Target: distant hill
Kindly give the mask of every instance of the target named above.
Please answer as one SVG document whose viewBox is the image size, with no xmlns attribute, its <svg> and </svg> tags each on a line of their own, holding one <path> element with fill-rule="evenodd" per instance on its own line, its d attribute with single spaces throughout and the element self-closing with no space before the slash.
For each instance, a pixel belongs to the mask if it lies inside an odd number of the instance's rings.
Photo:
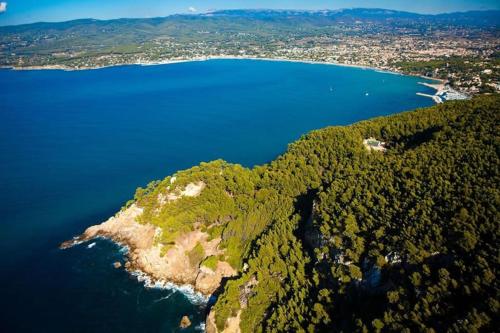
<svg viewBox="0 0 500 333">
<path fill-rule="evenodd" d="M 288 33 L 305 35 L 321 33 L 327 33 L 339 25 L 368 25 L 372 32 L 387 32 L 392 33 L 394 28 L 402 28 L 423 31 L 429 27 L 436 29 L 446 29 L 450 26 L 463 26 L 473 28 L 484 28 L 497 31 L 500 24 L 500 11 L 479 11 L 433 15 L 427 15 L 383 9 L 368 9 L 358 8 L 352 9 L 313 11 L 281 10 L 225 10 L 193 15 L 177 15 L 153 18 L 128 18 L 108 20 L 84 19 L 53 23 L 43 22 L 20 25 L 0 27 L 0 52 L 3 49 L 18 53 L 20 45 L 23 51 L 30 51 L 46 50 L 56 52 L 61 49 L 71 50 L 75 45 L 79 45 L 87 51 L 92 49 L 126 44 L 141 43 L 160 37 L 179 38 L 180 42 L 196 39 L 211 40 L 232 38 L 236 33 L 251 33 L 264 39 L 269 36 L 282 37 Z M 220 36 L 199 36 L 199 32 L 204 30 L 216 31 Z"/>
<path fill-rule="evenodd" d="M 374 20 L 378 21 L 393 20 L 398 20 L 402 21 L 413 20 L 430 23 L 443 24 L 491 27 L 500 25 L 500 11 L 496 10 L 484 11 L 475 11 L 450 13 L 434 15 L 430 15 L 376 8 L 356 8 L 352 9 L 330 10 L 307 11 L 285 10 L 224 10 L 202 15 L 206 16 L 218 16 L 241 17 L 260 19 L 276 19 L 285 18 L 289 19 L 306 18 L 315 17 L 313 18 L 324 17 L 333 21 L 350 20 Z"/>
<path fill-rule="evenodd" d="M 458 12 L 434 15 L 430 15 L 383 9 L 353 8 L 355 9 L 327 10 L 308 11 L 302 10 L 269 10 L 265 9 L 259 10 L 223 10 L 199 14 L 174 15 L 154 18 L 131 18 L 107 20 L 83 19 L 53 23 L 43 22 L 11 26 L 0 27 L 0 32 L 25 32 L 31 30 L 52 29 L 61 30 L 84 26 L 128 26 L 133 25 L 137 27 L 157 27 L 170 22 L 176 22 L 185 20 L 198 21 L 216 20 L 223 18 L 233 18 L 263 20 L 291 20 L 295 21 L 324 18 L 316 22 L 325 24 L 340 21 L 365 20 L 385 21 L 389 20 L 396 21 L 411 21 L 441 24 L 492 27 L 498 27 L 500 23 L 500 10 Z"/>
<path fill-rule="evenodd" d="M 472 93 L 495 90 L 498 74 L 485 76 L 483 70 L 497 67 L 492 62 L 497 60 L 500 19 L 500 11 L 479 11 L 433 15 L 428 15 L 383 9 L 356 8 L 352 9 L 311 11 L 289 10 L 224 10 L 198 14 L 189 14 L 150 18 L 126 18 L 110 20 L 82 19 L 64 22 L 50 23 L 44 22 L 13 26 L 0 27 L 0 67 L 12 67 L 93 68 L 124 64 L 149 63 L 211 57 L 244 57 L 284 59 L 330 62 L 381 68 L 398 71 L 402 68 L 423 68 L 414 72 L 422 75 L 433 75 L 439 71 L 439 78 L 452 77 L 457 84 Z M 448 66 L 448 58 L 458 55 L 460 68 Z M 439 62 L 429 65 L 430 60 Z M 464 67 L 472 70 L 463 71 Z"/>
</svg>

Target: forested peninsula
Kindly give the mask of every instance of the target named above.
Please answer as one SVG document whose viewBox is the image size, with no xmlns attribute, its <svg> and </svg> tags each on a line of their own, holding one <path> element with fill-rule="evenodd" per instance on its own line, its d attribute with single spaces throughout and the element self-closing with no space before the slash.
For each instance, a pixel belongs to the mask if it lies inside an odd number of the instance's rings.
<svg viewBox="0 0 500 333">
<path fill-rule="evenodd" d="M 311 132 L 289 146 L 288 151 L 271 163 L 251 169 L 219 160 L 199 165 L 138 189 L 134 197 L 114 217 L 100 225 L 91 227 L 76 239 L 62 244 L 62 248 L 99 236 L 105 236 L 130 247 L 127 269 L 142 271 L 156 279 L 191 285 L 204 294 L 217 296 L 208 313 L 206 327 L 208 332 L 415 332 L 461 332 L 492 331 L 499 327 L 500 290 L 497 275 L 499 265 L 500 149 L 500 95 L 483 95 L 467 101 L 452 101 L 432 107 L 361 122 L 348 126 L 335 126 Z M 369 137 L 378 140 L 380 149 L 364 144 Z"/>
</svg>

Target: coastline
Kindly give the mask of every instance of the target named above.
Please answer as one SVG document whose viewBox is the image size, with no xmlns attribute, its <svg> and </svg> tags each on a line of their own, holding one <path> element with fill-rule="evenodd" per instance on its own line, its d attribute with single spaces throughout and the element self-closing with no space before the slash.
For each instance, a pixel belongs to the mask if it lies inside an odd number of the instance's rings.
<svg viewBox="0 0 500 333">
<path fill-rule="evenodd" d="M 178 284 L 165 280 L 161 280 L 155 279 L 149 275 L 145 272 L 139 269 L 133 270 L 127 270 L 127 274 L 129 274 L 137 279 L 137 281 L 143 284 L 145 288 L 158 289 L 170 290 L 182 293 L 192 304 L 200 305 L 204 305 L 208 303 L 210 296 L 202 293 L 196 290 L 192 285 L 186 284 Z"/>
<path fill-rule="evenodd" d="M 163 231 L 150 223 L 141 224 L 136 219 L 143 214 L 143 209 L 132 203 L 131 206 L 119 212 L 102 223 L 88 227 L 82 234 L 60 244 L 59 249 L 64 250 L 98 238 L 108 239 L 123 249 L 126 261 L 124 268 L 130 275 L 134 276 L 147 287 L 153 288 L 176 289 L 183 292 L 192 302 L 204 303 L 219 287 L 224 278 L 234 276 L 238 273 L 225 260 L 219 260 L 214 268 L 209 268 L 200 264 L 203 260 L 211 256 L 219 255 L 223 253 L 219 248 L 220 238 L 210 239 L 208 234 L 199 230 L 195 230 L 180 234 L 176 239 L 172 247 L 165 251 L 157 241 Z M 190 263 L 190 253 L 199 243 L 203 248 L 203 257 L 198 263 Z M 195 196 L 199 194 L 187 190 L 178 197 L 171 196 L 169 200 L 174 201 L 183 196 Z"/>
<path fill-rule="evenodd" d="M 100 237 L 108 239 L 122 247 L 129 249 L 125 257 L 129 266 L 124 267 L 127 273 L 132 275 L 149 288 L 157 288 L 178 289 L 191 295 L 197 295 L 207 298 L 211 293 L 205 291 L 210 288 L 201 289 L 196 287 L 201 285 L 200 281 L 205 283 L 211 275 L 201 271 L 192 275 L 196 278 L 172 277 L 163 273 L 168 270 L 163 268 L 163 262 L 157 255 L 161 250 L 153 246 L 153 239 L 156 234 L 156 229 L 145 229 L 143 225 L 133 223 L 134 213 L 125 228 L 111 227 L 111 221 L 95 228 L 91 226 L 84 233 L 64 244 L 61 248 L 77 245 L 95 238 Z M 212 60 L 246 60 L 303 63 L 314 65 L 325 65 L 358 68 L 366 70 L 382 71 L 379 69 L 353 65 L 347 65 L 332 63 L 283 59 L 236 57 L 204 57 L 187 60 L 182 60 L 158 62 L 151 62 L 132 64 L 142 66 L 150 66 Z M 50 66 L 37 68 L 32 70 L 66 70 L 62 66 Z M 144 239 L 136 240 L 140 234 L 145 234 Z M 187 259 L 177 254 L 179 261 Z M 109 217 L 116 222 L 120 217 Z M 220 269 L 220 275 L 229 276 Z M 127 218 L 122 215 L 122 222 Z M 31 70 L 28 68 L 23 68 L 19 70 Z M 155 270 L 159 266 L 162 270 Z M 184 273 L 179 271 L 178 276 Z M 120 211 L 118 215 L 125 213 Z M 383 71 L 387 74 L 392 72 Z M 398 72 L 393 74 L 400 75 Z M 325 71 L 327 68 L 322 67 Z"/>
<path fill-rule="evenodd" d="M 204 57 L 197 57 L 186 59 L 173 59 L 158 61 L 154 61 L 123 63 L 118 63 L 116 64 L 81 68 L 62 65 L 23 66 L 22 67 L 14 66 L 0 66 L 0 69 L 9 69 L 19 71 L 42 70 L 53 70 L 74 71 L 97 70 L 113 67 L 128 66 L 150 66 L 174 64 L 193 62 L 197 62 L 215 60 L 243 60 L 264 61 L 285 62 L 311 64 L 324 65 L 329 65 L 365 69 L 379 71 L 385 73 L 400 75 L 407 75 L 387 68 L 382 68 L 365 66 L 322 61 L 304 60 L 281 58 L 253 57 L 237 56 L 208 56 Z"/>
<path fill-rule="evenodd" d="M 173 59 L 158 61 L 154 61 L 123 63 L 99 66 L 81 68 L 77 68 L 63 65 L 27 66 L 22 67 L 14 66 L 0 66 L 0 69 L 7 69 L 19 71 L 42 70 L 53 70 L 74 71 L 97 70 L 113 67 L 128 66 L 150 66 L 174 64 L 205 61 L 216 60 L 242 60 L 265 61 L 299 63 L 317 65 L 325 65 L 354 68 L 377 71 L 377 72 L 396 75 L 400 75 L 418 77 L 429 80 L 440 81 L 444 80 L 419 75 L 403 73 L 391 68 L 339 63 L 337 62 L 320 61 L 314 60 L 306 60 L 283 58 L 255 57 L 239 56 L 207 56 L 205 57 L 197 57 L 186 59 Z"/>
<path fill-rule="evenodd" d="M 127 66 L 150 66 L 165 65 L 216 60 L 240 60 L 263 61 L 281 62 L 298 63 L 316 65 L 323 65 L 345 67 L 369 70 L 381 73 L 388 74 L 415 77 L 437 82 L 438 83 L 417 82 L 420 84 L 436 90 L 435 94 L 431 95 L 419 92 L 415 93 L 419 96 L 431 98 L 437 104 L 443 103 L 446 100 L 442 97 L 447 91 L 445 87 L 449 82 L 446 80 L 415 74 L 402 73 L 394 69 L 383 67 L 375 67 L 360 65 L 323 61 L 305 60 L 282 58 L 256 57 L 237 56 L 208 56 L 204 57 L 198 57 L 186 59 L 173 59 L 158 61 L 152 61 L 127 63 L 123 63 L 93 67 L 77 68 L 61 65 L 33 66 L 22 67 L 10 66 L 0 66 L 0 69 L 8 69 L 18 71 L 43 70 L 81 71 L 90 70 L 96 70 L 114 67 Z"/>
<path fill-rule="evenodd" d="M 175 291 L 182 293 L 192 304 L 201 305 L 205 304 L 209 301 L 210 295 L 205 294 L 200 291 L 196 290 L 194 286 L 190 284 L 175 283 L 164 279 L 158 279 L 144 271 L 141 267 L 130 264 L 123 267 L 126 273 L 133 277 L 146 288 L 155 289 L 159 289 Z M 130 263 L 128 255 L 135 250 L 129 244 L 111 236 L 99 235 L 93 238 L 85 239 L 81 239 L 79 235 L 68 241 L 61 244 L 66 246 L 59 248 L 62 250 L 85 244 L 87 247 L 97 240 L 108 241 L 119 247 L 119 252 L 124 256 L 126 263 Z"/>
</svg>

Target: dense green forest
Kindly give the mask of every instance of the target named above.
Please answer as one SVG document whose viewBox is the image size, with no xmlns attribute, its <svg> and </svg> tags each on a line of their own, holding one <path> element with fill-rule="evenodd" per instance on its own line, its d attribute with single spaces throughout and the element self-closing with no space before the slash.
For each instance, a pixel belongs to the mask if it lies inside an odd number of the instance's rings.
<svg viewBox="0 0 500 333">
<path fill-rule="evenodd" d="M 225 254 L 219 258 L 207 257 L 205 265 L 213 267 L 218 259 L 225 260 L 241 273 L 225 281 L 212 309 L 219 332 L 224 328 L 227 318 L 239 315 L 241 332 L 370 332 L 374 331 L 395 332 L 465 332 L 492 331 L 499 326 L 500 289 L 496 278 L 499 265 L 500 149 L 500 95 L 478 97 L 468 101 L 447 102 L 438 106 L 371 120 L 344 127 L 332 127 L 312 132 L 290 145 L 286 153 L 270 164 L 249 169 L 219 161 L 206 163 L 175 175 L 176 187 L 202 181 L 207 185 L 199 196 L 183 198 L 163 205 L 159 199 L 167 194 L 174 180 L 170 177 L 138 190 L 133 201 L 146 209 L 141 221 L 159 225 L 164 231 L 161 241 L 167 249 L 177 234 L 194 229 L 204 230 L 212 237 L 221 237 Z M 363 144 L 363 138 L 375 137 L 387 143 L 385 152 L 370 151 Z M 203 253 L 193 253 L 194 260 L 202 261 Z"/>
</svg>

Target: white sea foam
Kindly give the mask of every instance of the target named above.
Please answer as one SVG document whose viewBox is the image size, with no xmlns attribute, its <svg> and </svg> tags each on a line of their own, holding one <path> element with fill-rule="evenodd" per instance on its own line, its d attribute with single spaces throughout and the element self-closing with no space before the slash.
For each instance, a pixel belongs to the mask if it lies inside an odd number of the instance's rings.
<svg viewBox="0 0 500 333">
<path fill-rule="evenodd" d="M 94 242 L 92 243 L 91 243 L 88 245 L 87 246 L 88 249 L 94 248 L 93 247 L 97 244 Z"/>
<path fill-rule="evenodd" d="M 75 246 L 79 245 L 87 241 L 81 241 L 80 237 L 76 236 L 74 237 L 73 237 L 71 241 L 65 242 L 62 245 L 61 243 L 60 249 L 63 250 L 74 247 Z"/>
<path fill-rule="evenodd" d="M 201 323 L 193 328 L 198 331 L 204 332 L 206 331 L 206 327 L 205 323 Z"/>
<path fill-rule="evenodd" d="M 146 288 L 162 289 L 171 290 L 175 291 L 180 292 L 193 304 L 198 305 L 206 304 L 209 298 L 194 290 L 192 286 L 188 285 L 183 285 L 179 286 L 167 281 L 161 280 L 154 280 L 149 276 L 143 272 L 137 270 L 130 273 L 139 280 L 138 281 L 143 283 Z"/>
<path fill-rule="evenodd" d="M 111 242 L 119 247 L 119 253 L 124 255 L 128 253 L 130 249 L 128 245 L 124 244 L 125 243 L 118 242 L 108 237 L 107 237 L 100 235 L 94 238 L 97 240 L 102 240 Z"/>
<path fill-rule="evenodd" d="M 129 251 L 129 247 L 126 245 L 120 245 L 119 253 L 124 255 L 128 253 Z"/>
<path fill-rule="evenodd" d="M 75 236 L 74 238 L 73 236 L 72 242 L 70 247 L 72 247 L 78 245 L 79 245 L 85 242 L 86 241 L 79 240 L 81 239 L 77 236 Z"/>
</svg>

